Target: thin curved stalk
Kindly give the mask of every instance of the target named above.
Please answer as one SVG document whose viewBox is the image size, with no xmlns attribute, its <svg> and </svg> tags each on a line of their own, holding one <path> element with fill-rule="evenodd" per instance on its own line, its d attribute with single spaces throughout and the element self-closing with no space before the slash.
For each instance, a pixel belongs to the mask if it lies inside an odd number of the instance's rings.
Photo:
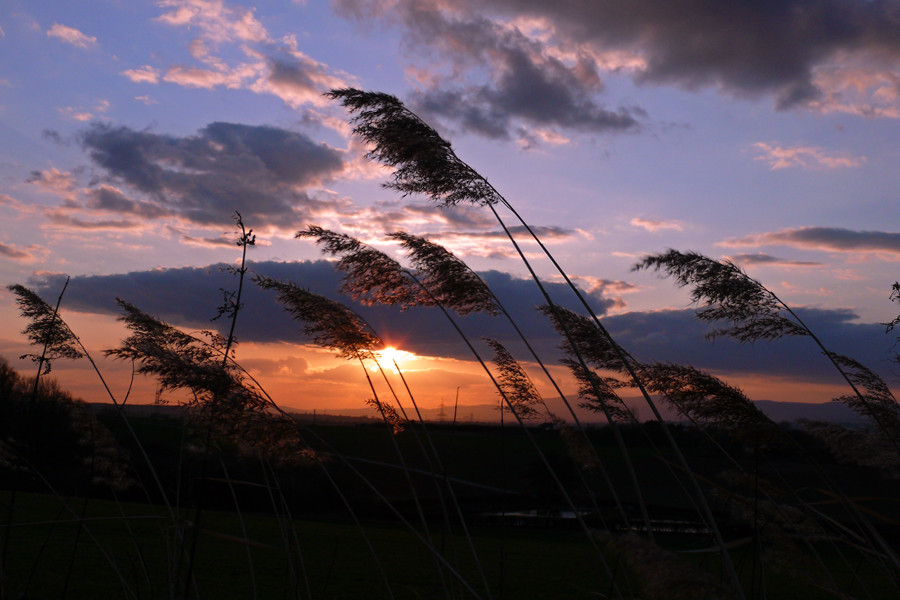
<svg viewBox="0 0 900 600">
<path fill-rule="evenodd" d="M 240 524 L 250 572 L 250 577 L 254 600 L 258 600 L 258 590 L 256 580 L 256 571 L 253 559 L 245 520 L 242 512 L 240 506 L 233 483 L 229 474 L 224 460 L 220 457 L 220 464 L 227 482 L 238 519 Z"/>
<path fill-rule="evenodd" d="M 743 600 L 745 596 L 732 560 L 726 549 L 725 542 L 705 495 L 696 477 L 658 409 L 631 363 L 571 280 L 533 230 L 504 198 L 503 204 L 511 211 L 540 247 L 592 318 L 601 334 L 612 346 L 659 423 L 669 444 L 693 485 L 696 498 L 709 525 L 712 530 L 730 578 L 734 592 Z M 508 237 L 515 243 L 510 232 L 503 222 L 493 205 L 489 205 L 492 211 L 507 233 Z M 527 259 L 519 248 L 520 257 L 527 263 Z M 529 270 L 537 282 L 537 277 L 529 265 Z M 549 295 L 544 293 L 550 304 Z"/>
<path fill-rule="evenodd" d="M 594 537 L 568 493 L 552 467 L 529 431 L 527 426 L 486 364 L 463 331 L 442 304 L 436 302 L 437 306 L 460 336 L 468 348 L 470 352 L 476 359 L 490 379 L 493 385 L 498 391 L 507 407 L 516 419 L 520 427 L 529 441 L 534 447 L 541 461 L 548 471 L 563 497 L 566 503 L 573 512 L 578 522 L 600 559 L 601 564 L 607 577 L 611 580 L 613 579 L 612 573 Z M 425 286 L 421 284 L 415 276 L 407 271 L 407 273 L 426 293 L 430 293 Z M 616 588 L 616 595 L 621 599 L 621 592 Z"/>
<path fill-rule="evenodd" d="M 615 420 L 607 409 L 606 404 L 601 402 L 600 406 L 613 434 L 615 442 L 622 456 L 639 504 L 639 508 L 646 527 L 648 538 L 653 541 L 653 533 L 650 519 L 646 504 L 630 454 Z M 519 255 L 552 311 L 559 317 L 557 307 L 550 297 L 543 284 L 509 229 L 495 209 L 494 205 L 490 205 L 490 209 Z M 564 329 L 564 335 L 570 342 L 582 369 L 586 372 L 590 371 L 563 319 L 559 318 L 560 323 Z M 590 379 L 591 384 L 597 397 L 602 397 L 601 391 L 597 389 L 594 380 Z M 576 422 L 580 424 L 575 412 L 567 402 L 566 405 Z"/>
</svg>

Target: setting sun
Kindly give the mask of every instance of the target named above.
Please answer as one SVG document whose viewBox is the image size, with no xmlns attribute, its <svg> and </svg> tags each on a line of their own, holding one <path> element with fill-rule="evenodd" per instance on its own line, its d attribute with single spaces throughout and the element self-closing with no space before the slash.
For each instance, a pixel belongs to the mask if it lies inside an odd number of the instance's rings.
<svg viewBox="0 0 900 600">
<path fill-rule="evenodd" d="M 379 364 L 384 368 L 388 368 L 396 373 L 397 371 L 396 367 L 405 362 L 410 360 L 416 356 L 412 353 L 398 349 L 392 346 L 388 346 L 380 350 L 375 352 L 376 358 Z M 376 366 L 373 370 L 377 370 Z"/>
</svg>

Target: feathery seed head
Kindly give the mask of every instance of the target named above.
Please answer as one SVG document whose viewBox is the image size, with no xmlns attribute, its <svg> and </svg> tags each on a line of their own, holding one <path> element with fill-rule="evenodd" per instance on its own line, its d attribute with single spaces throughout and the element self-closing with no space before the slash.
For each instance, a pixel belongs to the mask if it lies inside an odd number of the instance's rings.
<svg viewBox="0 0 900 600">
<path fill-rule="evenodd" d="M 387 237 L 399 242 L 405 249 L 421 283 L 429 292 L 436 302 L 462 315 L 480 312 L 495 316 L 501 313 L 493 294 L 481 278 L 461 260 L 445 248 L 424 238 L 403 232 L 390 233 Z"/>
<path fill-rule="evenodd" d="M 714 330 L 707 334 L 710 339 L 723 335 L 732 337 L 743 343 L 764 339 L 770 340 L 792 335 L 801 336 L 809 334 L 808 329 L 784 315 L 786 308 L 774 294 L 757 281 L 748 276 L 741 268 L 729 261 L 717 261 L 695 252 L 681 252 L 671 249 L 665 253 L 648 256 L 633 266 L 632 270 L 652 269 L 670 276 L 682 287 L 691 286 L 691 298 L 693 302 L 704 306 L 696 313 L 698 318 L 706 322 L 731 321 L 732 327 Z"/>
<path fill-rule="evenodd" d="M 294 319 L 304 323 L 304 332 L 318 345 L 336 351 L 341 358 L 368 358 L 374 350 L 384 346 L 383 342 L 367 328 L 363 320 L 345 305 L 311 292 L 291 283 L 281 282 L 267 277 L 257 276 L 254 281 L 262 288 L 275 291 L 277 299 Z"/>
<path fill-rule="evenodd" d="M 544 405 L 544 401 L 534 386 L 527 374 L 518 362 L 500 342 L 489 338 L 482 338 L 491 347 L 494 353 L 492 360 L 499 371 L 498 383 L 509 404 L 518 416 L 524 420 L 540 417 L 537 407 Z"/>
<path fill-rule="evenodd" d="M 399 263 L 385 253 L 364 244 L 352 237 L 311 225 L 305 230 L 299 231 L 295 237 L 312 239 L 321 246 L 324 252 L 340 258 L 335 267 L 344 274 L 341 291 L 356 300 L 368 304 L 400 305 L 404 309 L 417 304 L 428 304 L 428 300 L 423 292 L 409 277 Z"/>
<path fill-rule="evenodd" d="M 57 358 L 76 359 L 83 357 L 83 353 L 79 350 L 77 337 L 60 317 L 57 312 L 33 291 L 19 284 L 9 285 L 8 289 L 15 295 L 20 314 L 30 322 L 23 331 L 32 345 L 47 348 L 42 357 L 36 354 L 25 354 L 20 358 L 29 358 L 34 362 L 43 362 L 43 374 L 50 373 L 50 361 Z"/>
<path fill-rule="evenodd" d="M 325 96 L 338 101 L 353 114 L 354 132 L 370 145 L 369 157 L 395 169 L 391 182 L 385 185 L 404 194 L 419 193 L 426 195 L 441 206 L 450 206 L 462 202 L 483 205 L 493 204 L 504 201 L 486 179 L 457 157 L 448 141 L 444 140 L 435 130 L 410 111 L 394 95 L 344 88 L 331 90 Z"/>
</svg>

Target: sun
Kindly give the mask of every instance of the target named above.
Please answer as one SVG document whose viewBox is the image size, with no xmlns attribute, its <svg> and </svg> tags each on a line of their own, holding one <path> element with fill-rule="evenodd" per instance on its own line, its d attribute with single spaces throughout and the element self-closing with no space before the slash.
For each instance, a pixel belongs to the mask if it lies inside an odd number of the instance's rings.
<svg viewBox="0 0 900 600">
<path fill-rule="evenodd" d="M 399 366 L 404 362 L 409 360 L 415 356 L 412 353 L 398 349 L 392 346 L 388 346 L 375 352 L 378 362 L 383 368 L 391 370 L 397 373 L 397 366 Z M 377 370 L 376 366 L 373 370 Z"/>
</svg>

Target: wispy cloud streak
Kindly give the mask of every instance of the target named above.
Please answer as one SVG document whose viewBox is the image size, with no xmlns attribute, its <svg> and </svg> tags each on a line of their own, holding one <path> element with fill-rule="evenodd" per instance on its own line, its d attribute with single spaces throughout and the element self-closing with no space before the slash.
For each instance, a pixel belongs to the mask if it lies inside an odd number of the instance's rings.
<svg viewBox="0 0 900 600">
<path fill-rule="evenodd" d="M 841 228 L 821 227 L 800 227 L 730 239 L 720 244 L 724 246 L 734 247 L 779 245 L 834 252 L 857 252 L 882 253 L 900 257 L 900 233 L 877 231 L 858 231 Z"/>
<path fill-rule="evenodd" d="M 867 157 L 861 156 L 853 156 L 847 153 L 831 151 L 820 147 L 799 145 L 785 146 L 775 143 L 758 142 L 752 145 L 760 154 L 754 160 L 766 162 L 772 170 L 776 170 L 796 167 L 810 169 L 833 169 L 857 167 L 865 163 Z"/>
</svg>

